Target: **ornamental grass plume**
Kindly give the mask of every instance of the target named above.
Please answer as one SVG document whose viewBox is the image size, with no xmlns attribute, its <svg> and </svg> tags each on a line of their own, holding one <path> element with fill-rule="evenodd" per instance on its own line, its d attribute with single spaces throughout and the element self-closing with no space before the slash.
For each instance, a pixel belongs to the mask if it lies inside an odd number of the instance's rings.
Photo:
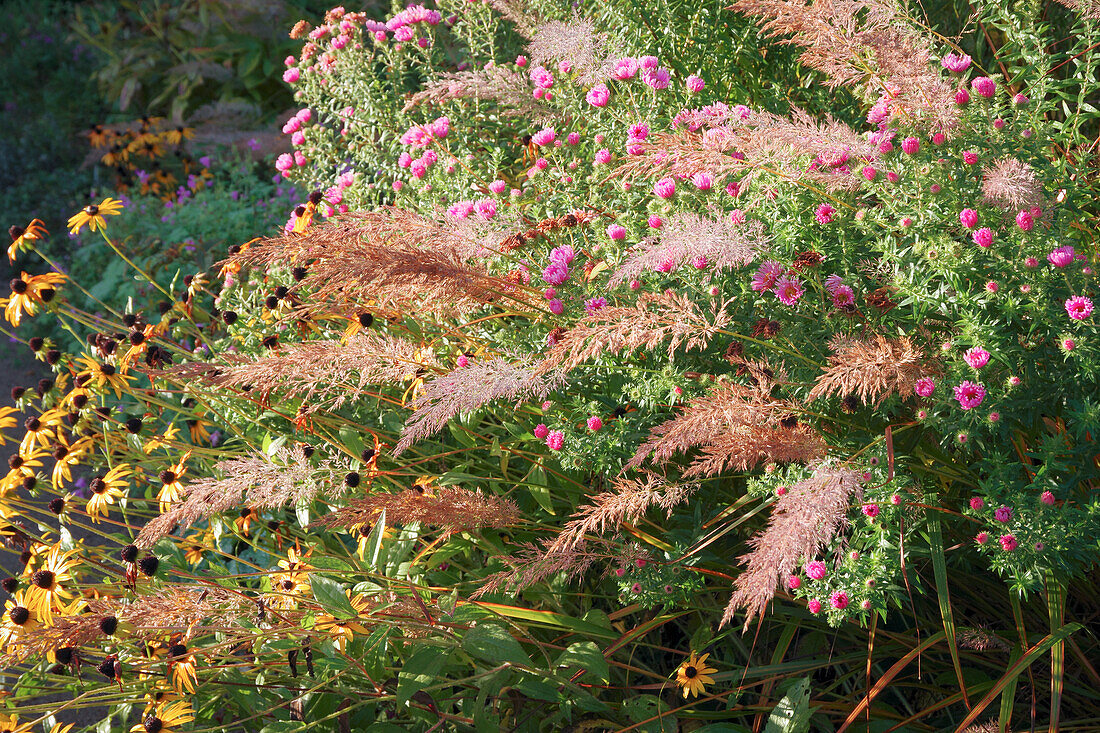
<svg viewBox="0 0 1100 733">
<path fill-rule="evenodd" d="M 841 396 L 856 395 L 866 404 L 878 405 L 890 395 L 897 394 L 904 397 L 911 394 L 918 379 L 928 372 L 929 367 L 925 364 L 923 351 L 906 336 L 891 340 L 877 333 L 873 338 L 856 340 L 840 336 L 834 338 L 829 344 L 833 352 L 829 357 L 830 366 L 826 367 L 807 397 L 810 402 L 823 396 L 836 395 Z"/>
<path fill-rule="evenodd" d="M 811 476 L 793 485 L 774 503 L 767 527 L 750 540 L 751 551 L 740 559 L 745 568 L 735 579 L 735 589 L 721 620 L 722 625 L 731 622 L 738 611 L 746 611 L 744 630 L 754 617 L 762 614 L 778 588 L 803 559 L 816 556 L 843 525 L 851 502 L 859 502 L 861 477 L 859 472 L 828 464 L 820 464 L 815 467 Z"/>
<path fill-rule="evenodd" d="M 434 80 L 427 83 L 406 102 L 403 111 L 408 112 L 421 105 L 440 105 L 453 100 L 469 99 L 496 103 L 504 116 L 528 119 L 537 122 L 547 122 L 561 119 L 561 112 L 533 98 L 527 89 L 526 75 L 508 67 L 489 62 L 480 69 L 442 73 Z"/>
<path fill-rule="evenodd" d="M 373 524 L 384 511 L 387 523 L 404 525 L 414 523 L 441 528 L 445 534 L 489 527 L 499 528 L 515 524 L 521 516 L 515 504 L 508 500 L 455 486 L 434 486 L 429 488 L 407 489 L 393 494 L 377 492 L 365 497 L 351 499 L 341 508 L 314 521 L 308 528 L 345 529 Z"/>
<path fill-rule="evenodd" d="M 704 347 L 728 321 L 728 315 L 716 305 L 714 314 L 706 316 L 688 296 L 668 290 L 662 293 L 649 293 L 640 297 L 635 306 L 607 306 L 586 314 L 553 345 L 549 353 L 537 367 L 537 373 L 542 374 L 558 371 L 564 374 L 582 364 L 603 354 L 623 354 L 639 350 L 652 351 L 664 346 L 669 358 L 680 347 L 690 350 Z"/>
<path fill-rule="evenodd" d="M 577 83 L 588 86 L 609 78 L 611 66 L 607 51 L 607 35 L 599 30 L 591 20 L 575 17 L 567 21 L 551 20 L 538 24 L 526 49 L 533 64 L 550 66 L 551 62 L 565 62 L 570 67 L 570 73 L 577 74 Z"/>
<path fill-rule="evenodd" d="M 700 448 L 700 454 L 684 472 L 685 477 L 712 476 L 729 469 L 744 471 L 763 463 L 809 462 L 824 455 L 825 445 L 816 431 L 792 417 L 799 411 L 793 403 L 770 397 L 770 383 L 760 380 L 754 388 L 738 384 L 720 384 L 704 396 L 692 400 L 676 417 L 653 428 L 647 440 L 640 445 L 625 467 L 638 468 L 651 456 L 654 464 L 666 464 L 677 454 Z"/>
<path fill-rule="evenodd" d="M 999 160 L 983 168 L 982 192 L 984 201 L 988 204 L 1011 212 L 1023 210 L 1030 211 L 1035 208 L 1044 208 L 1046 204 L 1042 183 L 1036 171 L 1029 165 L 1012 157 Z"/>
<path fill-rule="evenodd" d="M 724 216 L 710 217 L 692 213 L 677 213 L 664 223 L 658 241 L 648 241 L 630 253 L 609 279 L 607 287 L 612 288 L 652 271 L 671 261 L 673 270 L 698 257 L 705 257 L 709 267 L 719 272 L 743 266 L 767 249 L 769 241 L 762 224 L 756 221 L 735 224 Z"/>
</svg>

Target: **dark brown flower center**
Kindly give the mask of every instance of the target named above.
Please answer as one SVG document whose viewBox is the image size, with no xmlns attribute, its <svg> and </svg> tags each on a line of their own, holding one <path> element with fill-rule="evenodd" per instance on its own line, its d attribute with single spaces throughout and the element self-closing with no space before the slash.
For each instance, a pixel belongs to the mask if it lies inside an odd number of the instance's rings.
<svg viewBox="0 0 1100 733">
<path fill-rule="evenodd" d="M 14 624 L 21 626 L 25 624 L 29 619 L 30 613 L 27 608 L 20 606 L 14 606 L 9 613 L 9 617 Z"/>
<path fill-rule="evenodd" d="M 163 484 L 171 484 L 175 482 L 177 478 L 176 474 L 172 471 L 168 470 L 165 470 L 160 473 L 159 477 Z"/>
<path fill-rule="evenodd" d="M 149 715 L 143 722 L 143 727 L 147 733 L 160 733 L 164 725 L 162 720 L 154 715 Z"/>
<path fill-rule="evenodd" d="M 12 292 L 18 295 L 23 294 L 28 290 L 28 284 L 20 278 L 16 278 L 11 280 L 9 284 Z"/>
<path fill-rule="evenodd" d="M 38 431 L 41 427 L 41 421 L 36 417 L 31 416 L 27 418 L 24 423 L 24 426 L 27 431 L 33 432 Z"/>
<path fill-rule="evenodd" d="M 103 478 L 97 476 L 92 479 L 89 484 L 89 487 L 92 492 L 96 494 L 103 494 L 107 489 L 107 485 Z"/>
<path fill-rule="evenodd" d="M 37 570 L 32 576 L 32 583 L 41 589 L 48 590 L 53 587 L 55 579 L 55 574 L 48 570 Z"/>
<path fill-rule="evenodd" d="M 96 216 L 99 212 L 99 207 L 95 205 L 89 205 L 83 208 L 83 212 L 89 216 Z"/>
<path fill-rule="evenodd" d="M 684 675 L 689 679 L 693 679 L 698 675 L 698 671 L 696 667 L 690 665 L 685 668 Z"/>
</svg>

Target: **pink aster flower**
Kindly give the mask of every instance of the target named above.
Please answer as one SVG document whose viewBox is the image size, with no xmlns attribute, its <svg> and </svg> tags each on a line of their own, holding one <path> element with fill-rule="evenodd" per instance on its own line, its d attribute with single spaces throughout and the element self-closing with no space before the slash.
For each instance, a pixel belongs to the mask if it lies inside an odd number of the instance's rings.
<svg viewBox="0 0 1100 733">
<path fill-rule="evenodd" d="M 777 280 L 775 284 L 775 293 L 780 302 L 787 306 L 792 306 L 796 304 L 805 292 L 802 282 L 796 278 L 792 278 L 784 275 Z"/>
<path fill-rule="evenodd" d="M 706 268 L 709 263 L 708 258 L 704 255 L 700 255 L 692 258 L 691 263 L 694 268 L 698 270 L 702 270 Z"/>
<path fill-rule="evenodd" d="M 917 395 L 925 398 L 929 397 L 934 393 L 936 385 L 934 379 L 927 377 L 917 379 L 914 385 L 914 390 Z"/>
<path fill-rule="evenodd" d="M 849 604 L 849 598 L 847 594 L 841 591 L 836 591 L 831 595 L 830 602 L 833 607 L 839 610 L 845 609 Z"/>
<path fill-rule="evenodd" d="M 983 385 L 969 381 L 965 381 L 954 388 L 954 394 L 956 399 L 964 410 L 970 410 L 980 405 L 983 401 L 986 395 L 986 391 Z"/>
<path fill-rule="evenodd" d="M 983 545 L 987 544 L 989 540 L 989 533 L 982 531 L 975 536 L 975 540 L 978 544 Z"/>
<path fill-rule="evenodd" d="M 993 239 L 993 233 L 988 227 L 984 227 L 977 230 L 973 233 L 973 241 L 980 246 L 984 248 L 988 248 L 991 246 Z"/>
<path fill-rule="evenodd" d="M 1009 552 L 1014 551 L 1018 545 L 1016 538 L 1012 534 L 1001 535 L 999 541 L 1001 546 L 1004 551 Z"/>
<path fill-rule="evenodd" d="M 796 590 L 801 587 L 802 582 L 800 576 L 792 574 L 788 576 L 787 583 L 788 588 L 792 590 Z"/>
<path fill-rule="evenodd" d="M 595 160 L 597 164 L 604 164 L 608 163 L 611 159 L 611 154 L 609 150 L 605 148 L 598 150 L 595 154 Z"/>
<path fill-rule="evenodd" d="M 1069 317 L 1075 320 L 1083 320 L 1089 317 L 1093 311 L 1093 304 L 1091 300 L 1084 296 L 1073 296 L 1065 301 L 1064 307 Z"/>
<path fill-rule="evenodd" d="M 568 279 L 569 273 L 568 267 L 564 263 L 552 261 L 543 271 L 542 278 L 547 284 L 556 286 L 562 284 Z"/>
<path fill-rule="evenodd" d="M 532 135 L 531 142 L 539 146 L 547 146 L 553 144 L 556 138 L 556 131 L 552 128 L 543 128 Z"/>
<path fill-rule="evenodd" d="M 843 279 L 840 275 L 834 273 L 827 276 L 824 282 L 824 287 L 827 292 L 831 294 L 835 292 L 837 288 L 844 284 Z"/>
<path fill-rule="evenodd" d="M 562 314 L 564 310 L 564 306 L 563 302 L 559 299 L 554 299 L 548 303 L 548 307 L 553 314 L 558 315 Z"/>
<path fill-rule="evenodd" d="M 562 450 L 564 443 L 564 432 L 559 430 L 549 431 L 545 439 L 546 444 L 551 450 L 558 451 Z"/>
<path fill-rule="evenodd" d="M 655 214 L 648 216 L 647 223 L 650 228 L 656 229 L 660 229 L 663 225 L 663 221 L 661 217 Z"/>
<path fill-rule="evenodd" d="M 1075 341 L 1071 338 L 1066 338 L 1062 340 L 1061 345 L 1064 350 L 1068 352 L 1074 350 L 1076 346 Z"/>
<path fill-rule="evenodd" d="M 844 308 L 853 305 L 855 301 L 853 288 L 847 285 L 838 285 L 832 293 L 832 301 L 835 308 Z"/>
<path fill-rule="evenodd" d="M 523 55 L 519 55 L 515 60 L 515 64 L 522 68 L 526 66 L 528 62 L 528 58 Z"/>
<path fill-rule="evenodd" d="M 970 499 L 969 504 L 970 508 L 975 511 L 979 511 L 983 508 L 985 504 L 984 500 L 981 497 L 975 496 Z"/>
<path fill-rule="evenodd" d="M 755 274 L 753 278 L 751 286 L 752 290 L 759 292 L 764 292 L 772 290 L 775 285 L 777 280 L 782 275 L 784 268 L 777 261 L 769 260 L 762 263 Z"/>
<path fill-rule="evenodd" d="M 964 106 L 968 104 L 970 100 L 969 92 L 965 88 L 961 88 L 956 91 L 954 98 L 957 106 Z"/>
<path fill-rule="evenodd" d="M 1043 492 L 1040 497 L 1041 502 L 1046 505 L 1054 505 L 1055 501 L 1055 497 L 1053 493 L 1049 490 Z"/>
<path fill-rule="evenodd" d="M 981 347 L 973 347 L 965 352 L 963 357 L 968 365 L 975 369 L 979 369 L 988 364 L 990 357 L 990 353 Z"/>
<path fill-rule="evenodd" d="M 671 198 L 675 193 L 676 188 L 675 181 L 671 178 L 666 177 L 661 179 L 654 184 L 654 193 L 659 197 L 665 199 Z"/>
<path fill-rule="evenodd" d="M 1054 266 L 1060 268 L 1064 268 L 1073 262 L 1075 258 L 1075 249 L 1071 246 L 1067 245 L 1055 249 L 1048 253 L 1047 259 Z"/>
<path fill-rule="evenodd" d="M 630 57 L 617 60 L 613 66 L 611 74 L 614 79 L 622 81 L 633 78 L 637 73 L 639 69 L 639 64 L 637 60 Z"/>
<path fill-rule="evenodd" d="M 816 599 L 812 599 L 808 601 L 807 606 L 808 609 L 811 613 L 816 614 L 820 612 L 822 608 L 822 605 L 820 601 Z"/>
<path fill-rule="evenodd" d="M 820 561 L 812 561 L 806 565 L 805 571 L 807 576 L 814 580 L 820 580 L 824 578 L 826 574 L 826 567 L 824 563 Z"/>
<path fill-rule="evenodd" d="M 606 298 L 601 296 L 589 299 L 585 304 L 586 312 L 590 314 L 595 313 L 607 305 L 607 301 Z"/>
<path fill-rule="evenodd" d="M 996 85 L 994 81 L 988 77 L 983 76 L 972 79 L 971 86 L 972 89 L 981 96 L 987 99 L 993 97 L 996 91 Z"/>
<path fill-rule="evenodd" d="M 567 267 L 575 258 L 575 249 L 570 245 L 561 245 L 551 250 L 549 257 L 549 261 L 559 263 Z"/>
<path fill-rule="evenodd" d="M 477 214 L 483 218 L 488 219 L 492 219 L 497 214 L 497 204 L 495 199 L 480 199 L 476 202 L 474 207 Z"/>
<path fill-rule="evenodd" d="M 592 432 L 599 431 L 603 426 L 603 422 L 601 418 L 597 416 L 592 416 L 587 419 L 586 423 L 589 430 L 594 431 Z"/>
<path fill-rule="evenodd" d="M 974 209 L 966 208 L 961 211 L 959 217 L 960 223 L 967 228 L 972 228 L 978 223 L 978 214 Z"/>
<path fill-rule="evenodd" d="M 864 178 L 868 181 L 874 181 L 877 175 L 877 170 L 872 166 L 864 166 L 861 172 Z"/>
<path fill-rule="evenodd" d="M 911 136 L 904 139 L 901 144 L 902 150 L 905 154 L 912 155 L 918 152 L 920 147 L 920 143 L 918 138 Z"/>
<path fill-rule="evenodd" d="M 872 519 L 878 516 L 880 512 L 880 508 L 878 504 L 866 504 L 862 506 L 862 511 L 864 515 Z"/>
<path fill-rule="evenodd" d="M 696 75 L 691 75 L 687 77 L 685 84 L 689 92 L 694 93 L 699 93 L 704 89 L 705 83 L 703 79 Z"/>
<path fill-rule="evenodd" d="M 710 174 L 704 171 L 700 171 L 692 176 L 692 182 L 698 190 L 705 191 L 710 190 L 713 184 L 713 179 Z"/>
<path fill-rule="evenodd" d="M 833 215 L 836 211 L 835 208 L 828 204 L 824 204 L 819 205 L 815 213 L 815 221 L 820 224 L 827 224 L 833 221 Z"/>
<path fill-rule="evenodd" d="M 963 160 L 964 164 L 969 165 L 975 165 L 978 159 L 978 155 L 971 151 L 963 151 Z"/>
<path fill-rule="evenodd" d="M 541 423 L 534 428 L 533 433 L 536 438 L 540 439 L 544 439 L 548 435 L 549 431 L 548 427 L 545 424 Z"/>
<path fill-rule="evenodd" d="M 1019 228 L 1024 231 L 1030 231 L 1034 226 L 1034 220 L 1031 214 L 1026 211 L 1020 211 L 1015 218 L 1016 223 Z"/>
<path fill-rule="evenodd" d="M 282 79 L 283 77 L 284 82 L 291 84 L 298 82 L 300 78 L 300 71 L 296 68 L 288 68 L 283 74 Z"/>
<path fill-rule="evenodd" d="M 941 66 L 950 71 L 956 73 L 961 73 L 967 69 L 971 63 L 971 57 L 965 54 L 946 53 L 941 59 Z"/>
<path fill-rule="evenodd" d="M 616 224 L 612 224 L 607 227 L 607 235 L 613 240 L 622 240 L 626 238 L 626 229 L 622 225 Z"/>
<path fill-rule="evenodd" d="M 598 107 L 604 107 L 609 103 L 610 95 L 610 91 L 605 84 L 600 83 L 591 88 L 586 95 L 586 101 L 593 106 Z"/>
<path fill-rule="evenodd" d="M 1002 506 L 995 510 L 994 515 L 996 520 L 1003 523 L 1007 523 L 1012 518 L 1012 509 L 1006 506 Z"/>
<path fill-rule="evenodd" d="M 655 90 L 661 90 L 665 89 L 669 86 L 671 75 L 669 70 L 664 68 L 647 69 L 642 72 L 642 81 Z"/>
</svg>

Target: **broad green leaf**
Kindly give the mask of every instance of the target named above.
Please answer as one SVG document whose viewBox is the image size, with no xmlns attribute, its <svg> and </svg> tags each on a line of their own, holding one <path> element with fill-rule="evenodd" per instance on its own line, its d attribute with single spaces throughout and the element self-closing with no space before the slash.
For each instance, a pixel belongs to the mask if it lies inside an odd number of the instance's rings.
<svg viewBox="0 0 1100 733">
<path fill-rule="evenodd" d="M 590 674 L 602 682 L 608 682 L 610 673 L 608 663 L 595 643 L 590 641 L 572 643 L 558 658 L 554 664 L 555 668 L 568 667 L 576 667 L 584 670 L 586 674 Z"/>
<path fill-rule="evenodd" d="M 806 677 L 797 681 L 775 707 L 770 714 L 765 729 L 765 733 L 806 733 L 809 729 L 810 720 L 809 697 L 809 681 Z"/>
<path fill-rule="evenodd" d="M 356 617 L 358 613 L 347 598 L 342 584 L 320 575 L 310 574 L 310 583 L 314 597 L 329 613 L 338 618 L 349 618 Z"/>
<path fill-rule="evenodd" d="M 484 623 L 469 630 L 462 639 L 462 649 L 477 659 L 496 665 L 506 662 L 527 667 L 531 667 L 531 661 L 518 642 L 504 629 L 497 624 L 489 623 Z"/>
<path fill-rule="evenodd" d="M 449 659 L 451 651 L 432 647 L 424 647 L 415 652 L 400 669 L 397 693 L 397 706 L 402 707 L 417 692 L 437 682 L 437 678 Z"/>
</svg>

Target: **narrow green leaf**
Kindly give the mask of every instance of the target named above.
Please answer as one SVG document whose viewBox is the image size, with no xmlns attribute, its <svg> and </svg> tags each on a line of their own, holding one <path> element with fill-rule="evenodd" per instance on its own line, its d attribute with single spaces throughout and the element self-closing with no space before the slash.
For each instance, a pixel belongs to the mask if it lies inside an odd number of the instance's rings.
<svg viewBox="0 0 1100 733">
<path fill-rule="evenodd" d="M 950 597 L 944 547 L 939 517 L 931 513 L 928 520 L 928 532 L 938 600 L 948 646 L 957 679 L 964 702 L 969 709 L 970 704 L 961 666 L 957 643 L 957 634 Z"/>
</svg>

